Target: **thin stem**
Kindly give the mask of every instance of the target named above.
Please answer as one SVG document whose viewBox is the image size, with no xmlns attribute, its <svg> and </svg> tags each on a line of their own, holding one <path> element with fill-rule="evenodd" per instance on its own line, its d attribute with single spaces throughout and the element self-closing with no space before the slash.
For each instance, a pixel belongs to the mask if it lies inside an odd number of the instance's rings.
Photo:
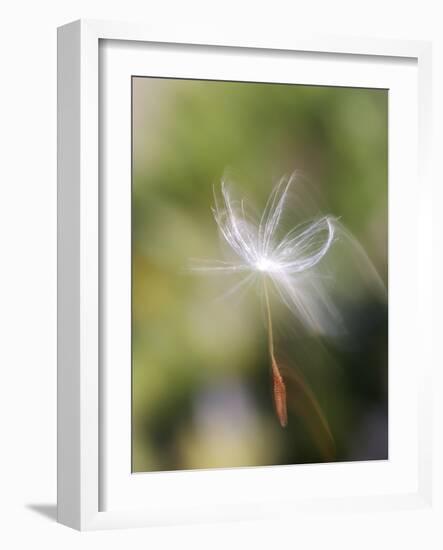
<svg viewBox="0 0 443 550">
<path fill-rule="evenodd" d="M 267 315 L 268 333 L 268 345 L 272 371 L 273 383 L 273 389 L 275 409 L 281 425 L 284 428 L 287 424 L 286 387 L 275 357 L 274 350 L 274 346 L 273 329 L 270 302 L 266 281 L 264 278 L 263 283 Z"/>
<path fill-rule="evenodd" d="M 323 453 L 327 458 L 332 460 L 335 455 L 335 446 L 334 439 L 325 416 L 311 389 L 304 380 L 300 372 L 293 368 L 290 376 L 285 372 L 289 388 L 296 389 L 302 392 L 307 402 L 313 409 L 317 418 L 319 419 L 321 429 L 326 436 L 325 440 L 321 439 L 316 426 L 313 422 L 314 417 L 311 417 L 309 424 Z M 263 278 L 264 291 L 267 319 L 269 356 L 271 362 L 274 402 L 277 416 L 282 427 L 287 426 L 287 412 L 286 385 L 275 357 L 272 319 L 269 295 L 266 280 Z M 306 411 L 301 404 L 298 404 L 299 410 L 309 420 Z"/>
<path fill-rule="evenodd" d="M 270 356 L 272 362 L 275 362 L 274 352 L 273 329 L 271 312 L 269 296 L 267 286 L 265 278 L 263 281 L 265 301 L 267 314 L 268 339 L 269 352 Z"/>
</svg>

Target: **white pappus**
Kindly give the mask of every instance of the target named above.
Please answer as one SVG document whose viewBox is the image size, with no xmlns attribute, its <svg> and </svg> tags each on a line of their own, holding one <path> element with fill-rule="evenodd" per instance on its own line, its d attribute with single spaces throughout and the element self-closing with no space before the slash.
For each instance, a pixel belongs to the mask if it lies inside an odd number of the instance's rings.
<svg viewBox="0 0 443 550">
<path fill-rule="evenodd" d="M 327 254 L 337 237 L 339 224 L 337 219 L 328 215 L 295 225 L 286 232 L 282 232 L 282 217 L 288 214 L 288 195 L 297 178 L 295 173 L 288 177 L 282 178 L 273 190 L 259 219 L 254 217 L 244 200 L 235 200 L 226 182 L 221 183 L 221 200 L 215 196 L 215 205 L 212 210 L 221 236 L 232 253 L 232 259 L 211 261 L 207 260 L 197 262 L 191 267 L 191 271 L 206 273 L 244 274 L 243 278 L 228 290 L 227 296 L 257 281 L 263 282 L 265 291 L 267 279 L 284 304 L 306 325 L 317 332 L 326 332 L 333 321 L 340 325 L 340 317 L 325 288 L 325 279 L 313 270 Z"/>
</svg>

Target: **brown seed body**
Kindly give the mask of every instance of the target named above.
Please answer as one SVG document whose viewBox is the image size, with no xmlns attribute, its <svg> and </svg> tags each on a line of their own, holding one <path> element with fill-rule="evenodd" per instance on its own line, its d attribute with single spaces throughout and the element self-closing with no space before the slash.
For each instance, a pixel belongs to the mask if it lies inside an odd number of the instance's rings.
<svg viewBox="0 0 443 550">
<path fill-rule="evenodd" d="M 281 375 L 277 365 L 274 358 L 272 361 L 273 393 L 274 395 L 274 402 L 277 416 L 279 420 L 281 426 L 284 427 L 287 425 L 287 414 L 286 393 L 286 389 L 284 381 Z"/>
</svg>

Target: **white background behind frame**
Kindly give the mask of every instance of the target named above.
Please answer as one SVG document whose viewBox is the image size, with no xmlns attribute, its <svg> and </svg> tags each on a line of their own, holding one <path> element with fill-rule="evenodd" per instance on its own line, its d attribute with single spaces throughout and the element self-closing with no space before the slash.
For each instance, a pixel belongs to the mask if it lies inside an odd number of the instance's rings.
<svg viewBox="0 0 443 550">
<path fill-rule="evenodd" d="M 406 274 L 402 268 L 417 251 L 416 227 L 410 222 L 416 209 L 417 107 L 417 63 L 414 59 L 255 50 L 228 48 L 137 43 L 103 40 L 100 45 L 101 156 L 101 192 L 103 220 L 102 230 L 103 262 L 100 280 L 103 287 L 101 365 L 103 406 L 101 470 L 100 510 L 144 509 L 154 523 L 168 517 L 171 522 L 202 518 L 236 518 L 244 515 L 269 514 L 282 508 L 279 502 L 284 501 L 290 514 L 307 507 L 305 499 L 415 494 L 418 489 L 418 433 L 417 429 L 416 348 L 404 346 L 404 341 L 415 341 L 418 333 L 418 293 L 407 290 L 418 287 L 417 272 L 413 266 Z M 384 88 L 389 90 L 389 223 L 391 243 L 389 265 L 390 283 L 389 349 L 389 460 L 363 462 L 167 472 L 131 473 L 131 279 L 131 141 L 131 78 L 134 74 L 178 78 L 199 78 L 212 80 L 282 82 L 300 84 Z M 404 313 L 402 304 L 405 294 L 409 294 L 408 317 Z M 402 235 L 408 246 L 400 246 Z M 409 226 L 410 236 L 404 229 Z"/>
<path fill-rule="evenodd" d="M 88 324 L 83 324 L 82 329 L 81 350 L 88 361 L 89 369 L 84 370 L 86 365 L 82 364 L 81 390 L 83 398 L 80 420 L 80 433 L 83 444 L 85 440 L 89 444 L 82 447 L 82 467 L 78 473 L 81 484 L 82 516 L 75 519 L 84 528 L 125 525 L 137 525 L 146 524 L 146 519 L 143 514 L 129 513 L 131 514 L 109 512 L 97 514 L 97 486 L 92 483 L 97 476 L 97 463 L 93 460 L 99 457 L 93 446 L 97 443 L 96 439 L 98 424 L 90 415 L 94 412 L 94 388 L 95 380 L 91 362 L 96 361 L 97 350 L 93 340 L 94 324 L 94 285 L 84 286 L 88 278 L 94 275 L 94 247 L 97 243 L 92 242 L 94 237 L 93 216 L 97 198 L 90 180 L 88 188 L 84 176 L 81 180 L 81 201 L 85 201 L 81 207 L 81 213 L 86 224 L 81 227 L 87 232 L 80 234 L 88 237 L 88 241 L 80 239 L 80 251 L 82 260 L 88 259 L 90 262 L 81 261 L 80 280 L 82 284 L 82 306 L 80 311 L 82 315 L 88 314 Z M 81 130 L 83 158 L 87 160 L 87 169 L 85 175 L 93 176 L 97 169 L 96 161 L 97 143 L 94 147 L 94 119 L 85 116 L 89 109 L 89 115 L 96 108 L 93 77 L 97 68 L 93 54 L 99 33 L 103 37 L 116 36 L 115 31 L 120 29 L 119 37 L 140 37 L 140 29 L 136 26 L 130 28 L 128 34 L 128 27 L 115 25 L 102 27 L 98 24 L 89 24 L 83 27 L 87 32 L 81 34 L 81 40 L 90 41 L 88 53 L 82 60 L 80 67 L 81 76 L 89 78 L 80 81 L 90 89 L 85 90 L 88 101 L 83 104 L 81 112 L 83 123 Z M 414 56 L 418 56 L 419 46 L 408 43 L 397 43 L 398 50 L 395 43 L 377 42 L 375 48 L 378 53 L 390 53 L 394 55 L 405 55 L 405 51 Z M 350 40 L 340 43 L 345 51 L 366 51 L 371 42 Z M 298 42 L 303 48 L 313 44 L 312 40 Z M 318 41 L 317 48 L 325 47 L 326 42 Z M 426 408 L 421 407 L 421 411 L 427 415 Z M 418 386 L 424 388 L 428 387 L 424 383 Z M 424 449 L 424 439 L 419 449 Z M 84 415 L 86 411 L 90 412 L 88 418 Z M 421 63 L 427 59 L 420 56 Z M 175 520 L 170 517 L 164 521 Z M 337 41 L 333 46 L 337 49 Z"/>
<path fill-rule="evenodd" d="M 0 454 L 0 465 L 3 473 L 0 512 L 4 520 L 0 536 L 3 546 L 16 549 L 43 544 L 48 549 L 95 549 L 103 544 L 109 549 L 183 548 L 224 550 L 229 547 L 252 546 L 257 550 L 298 545 L 305 550 L 317 550 L 327 545 L 330 549 L 353 550 L 358 542 L 360 550 L 372 550 L 377 547 L 440 550 L 443 546 L 441 495 L 443 491 L 441 463 L 443 455 L 443 401 L 433 400 L 434 468 L 434 503 L 432 508 L 410 511 L 303 516 L 280 521 L 253 521 L 148 529 L 127 529 L 116 532 L 98 531 L 81 534 L 51 521 L 55 510 L 56 482 L 56 251 L 56 27 L 81 16 L 143 22 L 152 32 L 180 36 L 185 40 L 205 34 L 206 38 L 266 40 L 278 36 L 292 37 L 299 29 L 328 34 L 362 36 L 383 39 L 432 41 L 433 81 L 426 80 L 427 94 L 432 93 L 432 128 L 425 131 L 428 149 L 430 139 L 436 152 L 443 149 L 443 36 L 441 32 L 441 3 L 436 0 L 402 4 L 400 13 L 398 3 L 374 0 L 369 4 L 346 0 L 316 0 L 302 4 L 287 0 L 277 0 L 259 5 L 252 0 L 215 0 L 210 3 L 200 0 L 166 0 L 155 5 L 137 0 L 114 2 L 107 0 L 66 0 L 61 2 L 21 0 L 4 6 L 5 25 L 0 37 L 4 54 L 2 61 L 8 84 L 0 87 L 2 118 L 0 140 L 7 151 L 0 164 L 1 187 L 0 220 L 3 259 L 0 324 L 5 335 L 0 350 L 3 377 L 1 407 L 3 449 L 14 449 Z M 428 296 L 422 312 L 427 317 L 430 334 L 434 333 L 437 343 L 441 333 L 441 312 L 443 305 L 443 218 L 440 214 L 443 197 L 441 162 L 434 162 L 424 185 L 426 189 L 420 198 L 429 217 L 423 217 L 425 256 L 434 260 L 425 270 L 429 285 Z M 441 386 L 443 351 L 439 345 L 424 358 L 434 365 L 434 386 Z M 20 387 L 20 402 L 27 406 L 17 406 L 16 387 Z M 26 314 L 17 305 L 18 297 L 26 307 Z M 29 93 L 30 82 L 32 86 L 32 101 Z M 16 35 L 20 24 L 20 40 Z"/>
</svg>

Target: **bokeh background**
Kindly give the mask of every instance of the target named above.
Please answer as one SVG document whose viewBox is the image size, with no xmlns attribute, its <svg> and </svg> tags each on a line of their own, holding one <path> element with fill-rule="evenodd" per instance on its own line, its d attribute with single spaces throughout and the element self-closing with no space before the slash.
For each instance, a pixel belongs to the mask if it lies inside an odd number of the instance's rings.
<svg viewBox="0 0 443 550">
<path fill-rule="evenodd" d="M 387 286 L 387 127 L 387 90 L 133 77 L 133 115 L 132 404 L 132 442 L 133 472 L 322 462 L 326 460 L 304 417 L 289 411 L 289 425 L 283 430 L 275 416 L 270 385 L 266 330 L 257 296 L 252 292 L 235 300 L 216 300 L 230 286 L 223 278 L 193 276 L 185 271 L 190 258 L 220 258 L 220 241 L 210 208 L 213 203 L 213 188 L 228 170 L 241 196 L 252 197 L 260 209 L 279 177 L 298 168 L 305 175 L 304 182 L 320 211 L 336 216 L 356 235 Z M 283 333 L 278 343 L 290 365 L 295 364 L 315 395 L 327 419 L 335 441 L 337 461 L 387 459 L 388 453 L 388 305 L 363 289 L 351 277 L 347 284 L 351 298 L 340 304 L 353 329 L 344 343 L 298 331 Z"/>
</svg>

